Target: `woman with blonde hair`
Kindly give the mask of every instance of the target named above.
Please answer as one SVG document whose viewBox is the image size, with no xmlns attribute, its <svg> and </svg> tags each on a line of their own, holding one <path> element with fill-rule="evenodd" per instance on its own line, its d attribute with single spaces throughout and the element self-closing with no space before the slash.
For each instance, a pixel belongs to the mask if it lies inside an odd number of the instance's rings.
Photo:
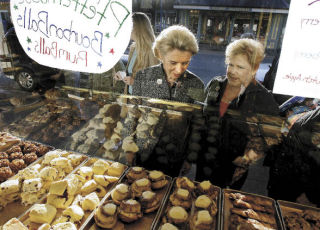
<svg viewBox="0 0 320 230">
<path fill-rule="evenodd" d="M 198 160 L 204 164 L 198 167 L 198 180 L 205 179 L 210 179 L 222 187 L 229 186 L 235 189 L 240 189 L 245 181 L 249 166 L 264 156 L 265 149 L 264 142 L 259 132 L 249 128 L 247 121 L 251 121 L 255 122 L 257 113 L 279 116 L 279 108 L 272 95 L 261 83 L 256 80 L 255 76 L 264 57 L 264 46 L 259 42 L 252 39 L 245 38 L 234 41 L 227 46 L 225 54 L 225 62 L 227 66 L 226 76 L 215 76 L 208 84 L 206 90 L 206 102 L 205 113 L 208 119 L 212 121 L 211 129 L 215 129 L 218 133 L 216 142 L 208 146 L 208 152 L 211 147 L 217 149 L 212 154 L 211 158 L 215 160 L 214 165 L 209 161 L 205 159 Z M 237 111 L 240 116 L 226 112 L 230 109 Z"/>
<path fill-rule="evenodd" d="M 131 34 L 131 39 L 134 41 L 130 47 L 128 62 L 126 69 L 127 75 L 128 76 L 122 77 L 119 71 L 116 73 L 115 78 L 117 80 L 123 80 L 129 87 L 129 92 L 131 92 L 131 87 L 133 84 L 137 71 L 141 70 L 150 66 L 158 64 L 159 62 L 153 53 L 152 48 L 153 42 L 155 41 L 155 37 L 154 32 L 149 19 L 147 15 L 141 12 L 137 12 L 132 15 L 133 24 L 133 28 Z"/>
<path fill-rule="evenodd" d="M 197 40 L 190 30 L 183 26 L 176 25 L 167 28 L 160 33 L 153 46 L 153 50 L 156 57 L 160 60 L 161 64 L 147 68 L 137 73 L 134 85 L 133 86 L 133 94 L 140 96 L 185 102 L 188 103 L 203 102 L 204 98 L 204 84 L 200 78 L 187 70 L 191 60 L 192 56 L 196 54 L 199 50 Z"/>
</svg>

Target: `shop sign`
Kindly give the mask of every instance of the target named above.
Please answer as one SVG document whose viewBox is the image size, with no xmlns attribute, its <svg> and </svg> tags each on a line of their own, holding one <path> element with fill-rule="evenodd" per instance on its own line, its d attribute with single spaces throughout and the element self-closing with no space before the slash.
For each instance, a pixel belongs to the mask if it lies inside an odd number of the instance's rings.
<svg viewBox="0 0 320 230">
<path fill-rule="evenodd" d="M 11 0 L 10 7 L 13 23 L 20 43 L 27 54 L 34 60 L 40 64 L 56 68 L 82 72 L 100 73 L 105 72 L 113 67 L 121 57 L 128 45 L 130 38 L 132 23 L 131 17 L 132 11 L 132 1 L 122 0 Z"/>
<path fill-rule="evenodd" d="M 319 66 L 320 62 L 320 44 L 319 40 L 320 34 L 320 18 L 319 14 L 320 10 L 320 0 L 291 0 L 289 12 L 279 63 L 273 91 L 274 93 L 315 98 L 320 98 L 320 70 Z"/>
</svg>

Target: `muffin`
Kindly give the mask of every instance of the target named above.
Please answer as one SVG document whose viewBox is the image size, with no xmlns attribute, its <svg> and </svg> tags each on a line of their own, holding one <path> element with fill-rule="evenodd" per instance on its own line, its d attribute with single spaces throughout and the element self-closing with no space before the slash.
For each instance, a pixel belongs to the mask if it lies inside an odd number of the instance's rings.
<svg viewBox="0 0 320 230">
<path fill-rule="evenodd" d="M 156 193 L 151 191 L 144 191 L 142 194 L 141 198 L 140 196 L 140 201 L 142 208 L 143 212 L 145 213 L 149 213 L 154 211 L 158 209 L 160 205 L 160 200 Z"/>
<path fill-rule="evenodd" d="M 137 220 L 143 216 L 142 212 L 141 211 L 141 206 L 139 202 L 135 200 L 131 199 L 124 201 L 121 202 L 119 210 L 119 216 L 121 220 L 125 222 L 130 223 Z"/>
<path fill-rule="evenodd" d="M 163 172 L 155 170 L 151 171 L 150 171 L 148 176 L 151 182 L 151 185 L 152 189 L 160 189 L 164 187 L 168 184 L 168 181 L 163 173 Z"/>
</svg>

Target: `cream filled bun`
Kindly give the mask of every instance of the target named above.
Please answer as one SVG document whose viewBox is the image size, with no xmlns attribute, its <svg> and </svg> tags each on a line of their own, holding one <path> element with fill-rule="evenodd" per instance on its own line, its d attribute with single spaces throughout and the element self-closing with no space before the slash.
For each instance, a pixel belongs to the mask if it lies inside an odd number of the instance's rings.
<svg viewBox="0 0 320 230">
<path fill-rule="evenodd" d="M 215 223 L 213 218 L 207 210 L 199 210 L 201 211 L 197 211 L 192 217 L 190 221 L 191 230 L 192 229 L 202 229 L 207 230 L 214 229 L 214 223 Z"/>
<path fill-rule="evenodd" d="M 111 201 L 107 201 L 97 209 L 94 216 L 96 224 L 101 227 L 104 228 L 111 229 L 117 224 L 117 220 L 118 208 L 116 204 L 115 204 Z"/>
<path fill-rule="evenodd" d="M 194 188 L 195 190 L 195 186 L 194 184 L 189 178 L 185 177 L 178 177 L 176 180 L 176 187 L 179 188 L 187 189 L 188 191 L 193 192 Z"/>
<path fill-rule="evenodd" d="M 151 184 L 150 180 L 146 178 L 141 178 L 143 179 L 139 179 L 133 182 L 131 186 L 133 194 L 137 197 L 141 197 L 142 193 L 142 192 L 147 191 L 151 191 Z"/>
<path fill-rule="evenodd" d="M 174 193 L 170 195 L 169 199 L 172 205 L 175 206 L 180 206 L 186 209 L 190 209 L 192 204 L 192 202 L 191 195 L 189 191 L 185 189 L 184 189 L 179 188 L 175 190 Z"/>
<path fill-rule="evenodd" d="M 142 217 L 141 206 L 139 202 L 135 200 L 131 199 L 127 200 L 120 203 L 119 214 L 120 219 L 125 222 L 129 223 L 137 220 Z"/>
<path fill-rule="evenodd" d="M 152 189 L 160 189 L 164 187 L 168 184 L 169 181 L 168 181 L 163 173 L 163 172 L 155 170 L 151 171 L 150 171 L 148 176 L 151 182 Z"/>
<path fill-rule="evenodd" d="M 140 196 L 140 202 L 142 206 L 143 212 L 145 213 L 149 213 L 154 211 L 158 209 L 160 205 L 160 200 L 156 193 L 151 191 L 144 191 L 142 194 L 141 198 Z"/>
<path fill-rule="evenodd" d="M 136 180 L 144 178 L 147 178 L 147 173 L 145 169 L 141 167 L 132 167 L 126 175 L 127 178 L 129 183 L 131 183 Z"/>
<path fill-rule="evenodd" d="M 122 184 L 118 184 L 111 192 L 111 197 L 113 201 L 117 204 L 120 204 L 122 200 L 128 199 L 131 198 L 131 194 L 130 187 L 126 184 L 120 183 Z"/>
<path fill-rule="evenodd" d="M 178 226 L 182 226 L 183 225 L 187 222 L 188 218 L 188 214 L 184 208 L 179 206 L 173 206 L 168 210 L 167 214 L 168 222 Z"/>
<path fill-rule="evenodd" d="M 163 224 L 160 228 L 160 230 L 179 230 L 177 227 L 170 223 L 167 223 Z"/>
</svg>

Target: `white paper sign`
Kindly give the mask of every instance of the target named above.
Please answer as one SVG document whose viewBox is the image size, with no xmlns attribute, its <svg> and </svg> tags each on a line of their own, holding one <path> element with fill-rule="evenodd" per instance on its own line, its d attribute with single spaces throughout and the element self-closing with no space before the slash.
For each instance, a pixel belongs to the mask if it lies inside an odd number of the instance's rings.
<svg viewBox="0 0 320 230">
<path fill-rule="evenodd" d="M 275 93 L 284 94 L 314 98 L 320 98 L 320 17 L 320 0 L 291 0 L 289 12 L 279 63 L 273 91 Z"/>
<path fill-rule="evenodd" d="M 130 38 L 132 26 L 132 0 L 11 0 L 10 4 L 12 19 L 19 41 L 26 53 L 33 59 L 40 64 L 56 68 L 82 72 L 102 73 L 113 67 L 121 57 L 128 45 Z"/>
</svg>

